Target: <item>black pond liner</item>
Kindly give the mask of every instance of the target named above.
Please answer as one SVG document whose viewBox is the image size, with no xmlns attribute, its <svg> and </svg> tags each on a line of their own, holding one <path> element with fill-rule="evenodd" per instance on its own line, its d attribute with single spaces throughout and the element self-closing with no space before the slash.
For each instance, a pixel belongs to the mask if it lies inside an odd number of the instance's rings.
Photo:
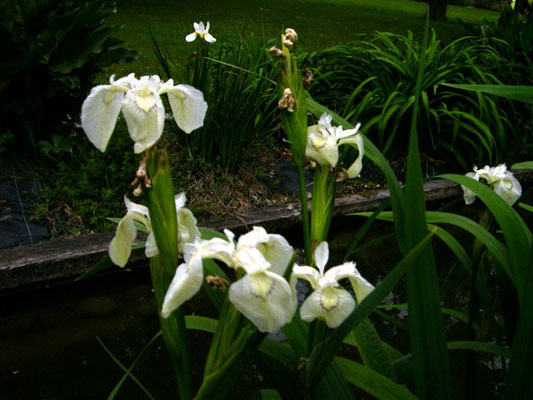
<svg viewBox="0 0 533 400">
<path fill-rule="evenodd" d="M 25 244 L 33 244 L 50 237 L 47 227 L 30 221 L 34 210 L 34 201 L 42 190 L 40 181 L 35 177 L 26 177 L 22 172 L 18 170 L 13 162 L 2 167 L 2 174 L 5 178 L 0 181 L 0 249 L 9 248 Z"/>
</svg>

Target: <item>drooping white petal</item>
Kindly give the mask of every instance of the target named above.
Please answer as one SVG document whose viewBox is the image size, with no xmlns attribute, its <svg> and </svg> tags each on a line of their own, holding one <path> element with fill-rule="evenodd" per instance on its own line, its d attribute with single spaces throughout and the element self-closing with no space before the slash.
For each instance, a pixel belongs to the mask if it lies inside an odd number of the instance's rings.
<svg viewBox="0 0 533 400">
<path fill-rule="evenodd" d="M 137 235 L 137 230 L 134 225 L 134 220 L 131 214 L 127 214 L 119 223 L 114 237 L 109 244 L 109 256 L 112 262 L 120 267 L 124 267 L 127 263 L 131 253 L 131 246 Z"/>
<path fill-rule="evenodd" d="M 270 264 L 264 257 L 260 251 L 256 248 L 243 247 L 245 248 L 238 248 L 234 255 L 234 260 L 237 267 L 241 267 L 249 274 L 259 273 L 265 271 L 270 268 Z"/>
<path fill-rule="evenodd" d="M 149 211 L 147 207 L 146 206 L 135 203 L 130 200 L 125 196 L 124 195 L 124 200 L 126 208 L 127 208 L 128 212 L 134 212 L 139 214 L 147 218 L 149 218 Z"/>
<path fill-rule="evenodd" d="M 508 205 L 512 206 L 518 199 L 522 193 L 522 189 L 520 183 L 512 175 L 507 177 L 496 182 L 493 186 L 494 191 L 501 197 L 505 200 Z"/>
<path fill-rule="evenodd" d="M 166 293 L 162 307 L 161 314 L 163 318 L 166 318 L 175 310 L 197 293 L 201 286 L 203 279 L 202 254 L 199 243 L 193 245 L 193 251 L 186 252 L 186 262 L 181 264 L 177 269 L 174 277 Z"/>
<path fill-rule="evenodd" d="M 347 171 L 349 179 L 358 176 L 362 169 L 362 162 L 364 154 L 364 143 L 363 138 L 359 133 L 357 135 L 343 139 L 339 141 L 339 145 L 348 144 L 352 145 L 357 148 L 359 153 L 358 156 L 352 165 L 348 169 Z"/>
<path fill-rule="evenodd" d="M 319 272 L 314 268 L 306 266 L 302 266 L 294 265 L 291 277 L 291 285 L 295 283 L 296 279 L 304 279 L 308 281 L 311 285 L 313 289 L 317 288 L 320 277 Z"/>
<path fill-rule="evenodd" d="M 88 138 L 100 151 L 104 152 L 106 148 L 116 124 L 117 119 L 124 99 L 124 91 L 117 86 L 113 85 L 101 85 L 93 87 L 89 95 L 83 103 L 81 114 L 81 124 Z"/>
<path fill-rule="evenodd" d="M 152 232 L 150 232 L 147 237 L 145 247 L 145 254 L 147 258 L 150 258 L 155 256 L 159 254 L 157 246 L 155 239 L 155 237 Z"/>
<path fill-rule="evenodd" d="M 329 258 L 329 249 L 328 244 L 325 240 L 319 244 L 315 251 L 315 263 L 320 271 L 320 274 L 323 275 L 324 273 L 324 269 L 326 265 Z"/>
<path fill-rule="evenodd" d="M 213 238 L 209 240 L 202 243 L 202 253 L 204 258 L 210 258 L 219 260 L 223 262 L 230 267 L 234 267 L 235 263 L 233 257 L 235 249 L 235 245 L 233 241 L 234 236 L 232 232 L 228 230 L 224 230 L 229 240 L 225 240 L 220 238 Z"/>
<path fill-rule="evenodd" d="M 270 271 L 282 276 L 285 272 L 286 269 L 294 254 L 294 249 L 283 236 L 276 234 L 268 234 L 268 241 L 257 245 L 257 247 L 271 266 Z"/>
<path fill-rule="evenodd" d="M 471 190 L 468 187 L 461 185 L 462 191 L 463 189 L 463 194 L 465 202 L 466 205 L 470 205 L 474 202 L 476 198 L 476 193 Z M 470 172 L 465 175 L 466 176 L 476 180 L 477 181 L 479 181 L 479 174 L 471 172 Z"/>
<path fill-rule="evenodd" d="M 252 230 L 240 236 L 237 243 L 237 248 L 248 247 L 257 247 L 261 243 L 269 242 L 269 235 L 263 227 L 254 226 Z"/>
<path fill-rule="evenodd" d="M 184 132 L 188 133 L 202 126 L 207 109 L 207 104 L 204 100 L 202 92 L 189 85 L 179 84 L 181 85 L 174 86 L 164 85 L 160 91 L 160 93 L 167 93 L 173 114 L 175 120 L 177 124 Z"/>
<path fill-rule="evenodd" d="M 255 274 L 248 274 L 230 286 L 229 293 L 229 298 L 233 305 L 262 332 L 273 332 L 279 329 L 287 323 L 291 321 L 295 309 L 294 305 L 295 301 L 291 288 L 285 280 L 278 275 L 267 271 L 263 271 Z"/>
<path fill-rule="evenodd" d="M 160 137 L 163 131 L 164 121 L 164 110 L 162 102 L 157 92 L 150 88 L 147 81 L 143 86 L 129 91 L 126 95 L 123 104 L 122 109 L 128 128 L 129 133 L 135 144 L 134 149 L 135 153 L 139 153 L 154 145 Z"/>
<path fill-rule="evenodd" d="M 206 33 L 204 37 L 204 41 L 205 40 L 210 43 L 212 43 L 216 42 L 216 40 L 210 33 Z"/>
<path fill-rule="evenodd" d="M 195 40 L 197 36 L 196 32 L 195 32 L 188 34 L 185 38 L 185 39 L 187 42 L 191 42 Z"/>
<path fill-rule="evenodd" d="M 174 199 L 175 201 L 175 206 L 176 210 L 178 210 L 183 207 L 186 203 L 186 197 L 185 192 L 181 192 L 181 193 L 175 195 Z"/>
<path fill-rule="evenodd" d="M 355 302 L 351 295 L 345 290 L 329 286 L 324 288 L 320 288 L 314 291 L 304 302 L 300 310 L 301 319 L 310 322 L 317 318 L 324 319 L 329 328 L 337 328 L 355 308 Z"/>
</svg>

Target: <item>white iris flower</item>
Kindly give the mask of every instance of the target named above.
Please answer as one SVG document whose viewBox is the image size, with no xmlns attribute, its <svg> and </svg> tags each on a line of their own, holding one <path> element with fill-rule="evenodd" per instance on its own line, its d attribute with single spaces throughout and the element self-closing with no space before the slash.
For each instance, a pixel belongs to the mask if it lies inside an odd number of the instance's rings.
<svg viewBox="0 0 533 400">
<path fill-rule="evenodd" d="M 93 88 L 82 105 L 81 122 L 83 128 L 89 139 L 100 151 L 104 152 L 114 129 L 119 114 L 121 109 L 127 124 L 129 133 L 135 143 L 134 148 L 135 153 L 139 153 L 154 145 L 160 137 L 163 131 L 165 113 L 160 94 L 167 93 L 175 121 L 181 129 L 187 133 L 202 126 L 208 104 L 204 101 L 202 92 L 189 85 L 181 85 L 174 86 L 172 78 L 164 84 L 157 75 L 143 77 L 136 79 L 133 73 L 115 81 L 113 75 L 110 79 L 110 85 L 99 85 Z"/>
<path fill-rule="evenodd" d="M 124 199 L 126 207 L 128 211 L 119 223 L 114 237 L 110 243 L 109 248 L 109 255 L 113 263 L 123 268 L 127 263 L 131 253 L 131 247 L 137 235 L 137 229 L 134 223 L 136 221 L 144 226 L 148 232 L 145 249 L 145 253 L 146 257 L 150 258 L 155 256 L 159 253 L 152 230 L 148 208 L 145 206 L 134 203 L 126 197 Z M 182 252 L 186 243 L 193 242 L 200 237 L 200 233 L 196 225 L 197 221 L 190 210 L 183 207 L 186 201 L 185 193 L 181 193 L 175 196 L 175 200 L 178 223 L 178 247 Z"/>
<path fill-rule="evenodd" d="M 296 299 L 294 291 L 282 276 L 293 255 L 293 249 L 281 235 L 269 234 L 261 227 L 255 227 L 252 231 L 240 237 L 237 244 L 233 243 L 234 235 L 229 229 L 224 231 L 228 240 L 216 238 L 206 241 L 196 240 L 195 245 L 185 245 L 186 262 L 179 267 L 166 295 L 161 314 L 165 317 L 191 297 L 192 288 L 198 291 L 202 283 L 198 284 L 198 259 L 209 258 L 221 260 L 229 266 L 235 269 L 242 269 L 246 274 L 236 282 L 231 285 L 229 291 L 229 299 L 240 312 L 256 325 L 261 332 L 274 332 L 290 321 L 296 309 Z"/>
<path fill-rule="evenodd" d="M 335 127 L 331 125 L 332 115 L 324 113 L 320 118 L 318 124 L 308 127 L 308 142 L 306 148 L 306 156 L 321 165 L 329 165 L 336 168 L 339 156 L 339 146 L 346 144 L 350 144 L 358 149 L 359 153 L 357 158 L 347 171 L 349 177 L 352 178 L 358 175 L 362 168 L 362 159 L 364 155 L 364 148 L 363 139 L 361 135 L 357 133 L 360 127 L 360 123 L 353 129 L 345 130 L 340 126 Z"/>
<path fill-rule="evenodd" d="M 477 181 L 481 179 L 485 180 L 490 187 L 511 206 L 518 200 L 522 193 L 522 189 L 520 184 L 510 171 L 508 171 L 505 164 L 500 164 L 499 166 L 493 167 L 486 166 L 481 169 L 474 168 L 474 172 L 470 172 L 465 175 Z M 476 194 L 465 186 L 462 186 L 465 203 L 468 205 L 472 204 L 475 200 Z"/>
<path fill-rule="evenodd" d="M 206 41 L 210 43 L 214 43 L 216 40 L 209 32 L 210 24 L 208 20 L 205 27 L 203 22 L 196 23 L 196 22 L 192 23 L 195 30 L 194 32 L 186 36 L 185 40 L 188 42 L 191 42 L 195 40 L 197 36 L 198 36 Z"/>
<path fill-rule="evenodd" d="M 300 310 L 301 319 L 310 322 L 317 318 L 324 319 L 329 328 L 335 328 L 341 324 L 355 308 L 355 302 L 351 294 L 347 292 L 344 288 L 340 287 L 338 281 L 345 278 L 349 278 L 354 289 L 358 302 L 361 302 L 365 296 L 375 288 L 370 283 L 363 278 L 356 268 L 354 262 L 348 262 L 330 269 L 324 272 L 329 256 L 329 250 L 327 242 L 322 242 L 317 248 L 315 252 L 315 260 L 318 270 L 308 266 L 294 266 L 291 280 L 294 286 L 296 278 L 304 279 L 308 281 L 314 290 L 312 294 L 304 301 Z"/>
</svg>

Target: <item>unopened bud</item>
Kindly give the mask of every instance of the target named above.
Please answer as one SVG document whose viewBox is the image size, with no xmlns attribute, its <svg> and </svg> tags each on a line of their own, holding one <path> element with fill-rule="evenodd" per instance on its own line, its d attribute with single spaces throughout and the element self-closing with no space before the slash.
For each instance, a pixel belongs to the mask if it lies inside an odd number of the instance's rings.
<svg viewBox="0 0 533 400">
<path fill-rule="evenodd" d="M 285 109 L 289 112 L 293 112 L 294 111 L 295 101 L 293 97 L 292 92 L 290 88 L 286 88 L 283 93 L 282 98 L 280 99 L 278 103 L 278 107 L 281 109 Z"/>
<path fill-rule="evenodd" d="M 297 40 L 298 38 L 297 34 L 294 29 L 288 27 L 285 31 L 285 36 L 284 34 L 283 42 L 284 46 L 289 48 L 292 47 Z"/>
<path fill-rule="evenodd" d="M 281 50 L 275 46 L 273 46 L 269 49 L 269 53 L 271 57 L 276 58 L 284 59 L 285 57 L 285 55 L 282 50 Z"/>
</svg>

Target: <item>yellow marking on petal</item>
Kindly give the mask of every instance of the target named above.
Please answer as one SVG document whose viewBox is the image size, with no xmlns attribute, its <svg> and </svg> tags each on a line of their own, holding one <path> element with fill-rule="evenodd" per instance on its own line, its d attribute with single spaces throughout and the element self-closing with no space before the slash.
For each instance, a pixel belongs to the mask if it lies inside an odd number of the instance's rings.
<svg viewBox="0 0 533 400">
<path fill-rule="evenodd" d="M 337 293 L 333 287 L 323 288 L 322 295 L 320 296 L 320 300 L 321 306 L 322 308 L 329 312 L 330 311 L 335 308 L 338 307 L 339 303 L 339 297 Z"/>
<path fill-rule="evenodd" d="M 152 91 L 148 87 L 143 87 L 138 90 L 135 97 L 135 103 L 139 108 L 147 113 L 149 113 L 152 108 L 156 106 L 156 99 Z"/>
<path fill-rule="evenodd" d="M 314 137 L 311 142 L 314 148 L 319 149 L 323 148 L 326 144 L 326 140 L 323 138 L 318 137 Z"/>
<path fill-rule="evenodd" d="M 105 97 L 104 101 L 106 105 L 110 104 L 116 96 L 117 92 L 113 91 L 108 91 L 105 96 Z"/>
<path fill-rule="evenodd" d="M 272 290 L 274 286 L 274 282 L 272 278 L 263 273 L 254 274 L 254 277 L 250 276 L 250 288 L 251 292 L 254 297 L 261 298 L 264 302 Z"/>
</svg>

